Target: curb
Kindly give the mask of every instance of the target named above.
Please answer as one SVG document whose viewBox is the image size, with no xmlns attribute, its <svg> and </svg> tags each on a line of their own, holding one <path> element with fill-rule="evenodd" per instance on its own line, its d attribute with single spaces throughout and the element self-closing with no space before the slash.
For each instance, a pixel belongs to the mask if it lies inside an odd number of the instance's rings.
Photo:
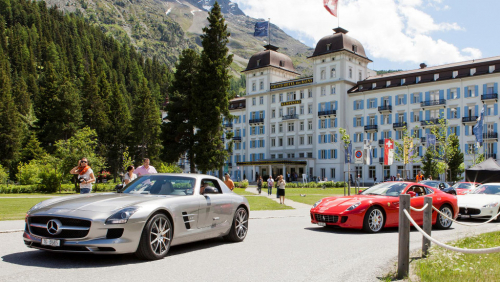
<svg viewBox="0 0 500 282">
<path fill-rule="evenodd" d="M 23 229 L 17 229 L 15 230 L 10 230 L 0 231 L 0 235 L 2 233 L 9 233 L 22 232 L 25 230 Z"/>
</svg>

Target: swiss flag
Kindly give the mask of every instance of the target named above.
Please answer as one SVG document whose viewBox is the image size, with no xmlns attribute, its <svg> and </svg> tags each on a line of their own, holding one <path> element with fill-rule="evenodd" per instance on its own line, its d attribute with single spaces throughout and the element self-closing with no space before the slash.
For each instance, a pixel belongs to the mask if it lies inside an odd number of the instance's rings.
<svg viewBox="0 0 500 282">
<path fill-rule="evenodd" d="M 393 139 L 384 139 L 384 165 L 392 165 L 394 156 L 394 142 L 391 140 Z"/>
<path fill-rule="evenodd" d="M 323 0 L 324 2 L 324 6 L 326 10 L 334 16 L 337 17 L 337 12 L 338 0 Z"/>
</svg>

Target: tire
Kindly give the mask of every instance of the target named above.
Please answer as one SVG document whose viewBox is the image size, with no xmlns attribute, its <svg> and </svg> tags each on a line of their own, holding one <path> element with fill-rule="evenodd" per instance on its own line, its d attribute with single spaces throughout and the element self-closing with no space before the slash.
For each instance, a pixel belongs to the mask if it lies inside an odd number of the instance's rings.
<svg viewBox="0 0 500 282">
<path fill-rule="evenodd" d="M 450 220 L 438 213 L 436 221 L 435 227 L 439 229 L 449 229 L 454 221 Z M 449 205 L 445 204 L 446 205 L 442 205 L 439 210 L 443 213 L 447 215 L 451 218 L 453 218 L 453 213 L 452 209 Z"/>
<path fill-rule="evenodd" d="M 376 233 L 382 230 L 383 227 L 385 223 L 385 217 L 383 212 L 381 208 L 379 207 L 372 207 L 368 209 L 368 210 L 365 214 L 365 216 L 363 222 L 363 230 L 368 233 Z"/>
<path fill-rule="evenodd" d="M 135 254 L 138 258 L 146 260 L 156 260 L 164 258 L 168 253 L 173 235 L 173 231 L 171 221 L 165 214 L 159 213 L 151 217 L 146 224 L 143 230 L 138 248 Z"/>
<path fill-rule="evenodd" d="M 226 240 L 232 242 L 240 242 L 244 240 L 246 236 L 248 229 L 248 214 L 247 210 L 243 207 L 239 207 L 236 211 L 234 216 L 232 225 L 229 234 L 223 237 Z"/>
</svg>

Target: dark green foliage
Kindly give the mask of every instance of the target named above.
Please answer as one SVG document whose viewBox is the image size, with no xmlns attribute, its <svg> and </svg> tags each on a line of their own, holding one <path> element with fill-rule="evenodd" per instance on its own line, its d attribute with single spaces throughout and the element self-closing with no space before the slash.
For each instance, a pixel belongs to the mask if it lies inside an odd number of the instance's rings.
<svg viewBox="0 0 500 282">
<path fill-rule="evenodd" d="M 439 175 L 437 166 L 437 162 L 434 158 L 435 154 L 435 150 L 431 147 L 429 147 L 426 151 L 423 158 L 422 159 L 422 170 L 424 174 L 425 178 L 427 178 L 432 175 L 432 179 L 437 179 Z"/>
<path fill-rule="evenodd" d="M 461 180 L 461 175 L 463 171 L 464 170 L 459 167 L 464 163 L 464 155 L 462 151 L 458 149 L 459 150 L 454 150 L 452 155 L 450 157 L 448 165 L 449 165 L 450 175 L 446 178 L 452 181 L 457 181 Z M 453 134 L 449 136 L 449 138 L 450 146 L 458 148 L 459 144 L 459 140 L 457 136 Z"/>
</svg>

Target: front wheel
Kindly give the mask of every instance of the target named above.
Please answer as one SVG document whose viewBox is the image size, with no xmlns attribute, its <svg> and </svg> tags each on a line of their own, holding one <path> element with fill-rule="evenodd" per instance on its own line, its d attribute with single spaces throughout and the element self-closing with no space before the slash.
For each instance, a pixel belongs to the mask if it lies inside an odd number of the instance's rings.
<svg viewBox="0 0 500 282">
<path fill-rule="evenodd" d="M 239 207 L 236 211 L 234 216 L 232 225 L 230 231 L 228 235 L 224 236 L 224 239 L 234 242 L 240 242 L 244 240 L 246 236 L 248 229 L 248 218 L 249 218 L 247 210 L 243 207 Z"/>
<path fill-rule="evenodd" d="M 450 228 L 452 224 L 452 220 L 445 217 L 442 214 L 438 213 L 436 222 L 435 226 L 439 229 L 446 229 Z M 439 210 L 440 210 L 440 212 L 444 214 L 450 218 L 453 218 L 453 213 L 451 209 L 448 205 L 443 205 Z"/>
<path fill-rule="evenodd" d="M 163 214 L 156 214 L 148 221 L 143 230 L 137 251 L 135 253 L 138 258 L 148 260 L 156 260 L 161 259 L 166 256 L 169 250 L 173 234 L 171 222 L 167 216 Z"/>
<path fill-rule="evenodd" d="M 377 233 L 383 228 L 385 219 L 383 211 L 378 207 L 371 207 L 365 214 L 364 220 L 363 223 L 363 229 L 365 232 L 372 233 Z"/>
</svg>

